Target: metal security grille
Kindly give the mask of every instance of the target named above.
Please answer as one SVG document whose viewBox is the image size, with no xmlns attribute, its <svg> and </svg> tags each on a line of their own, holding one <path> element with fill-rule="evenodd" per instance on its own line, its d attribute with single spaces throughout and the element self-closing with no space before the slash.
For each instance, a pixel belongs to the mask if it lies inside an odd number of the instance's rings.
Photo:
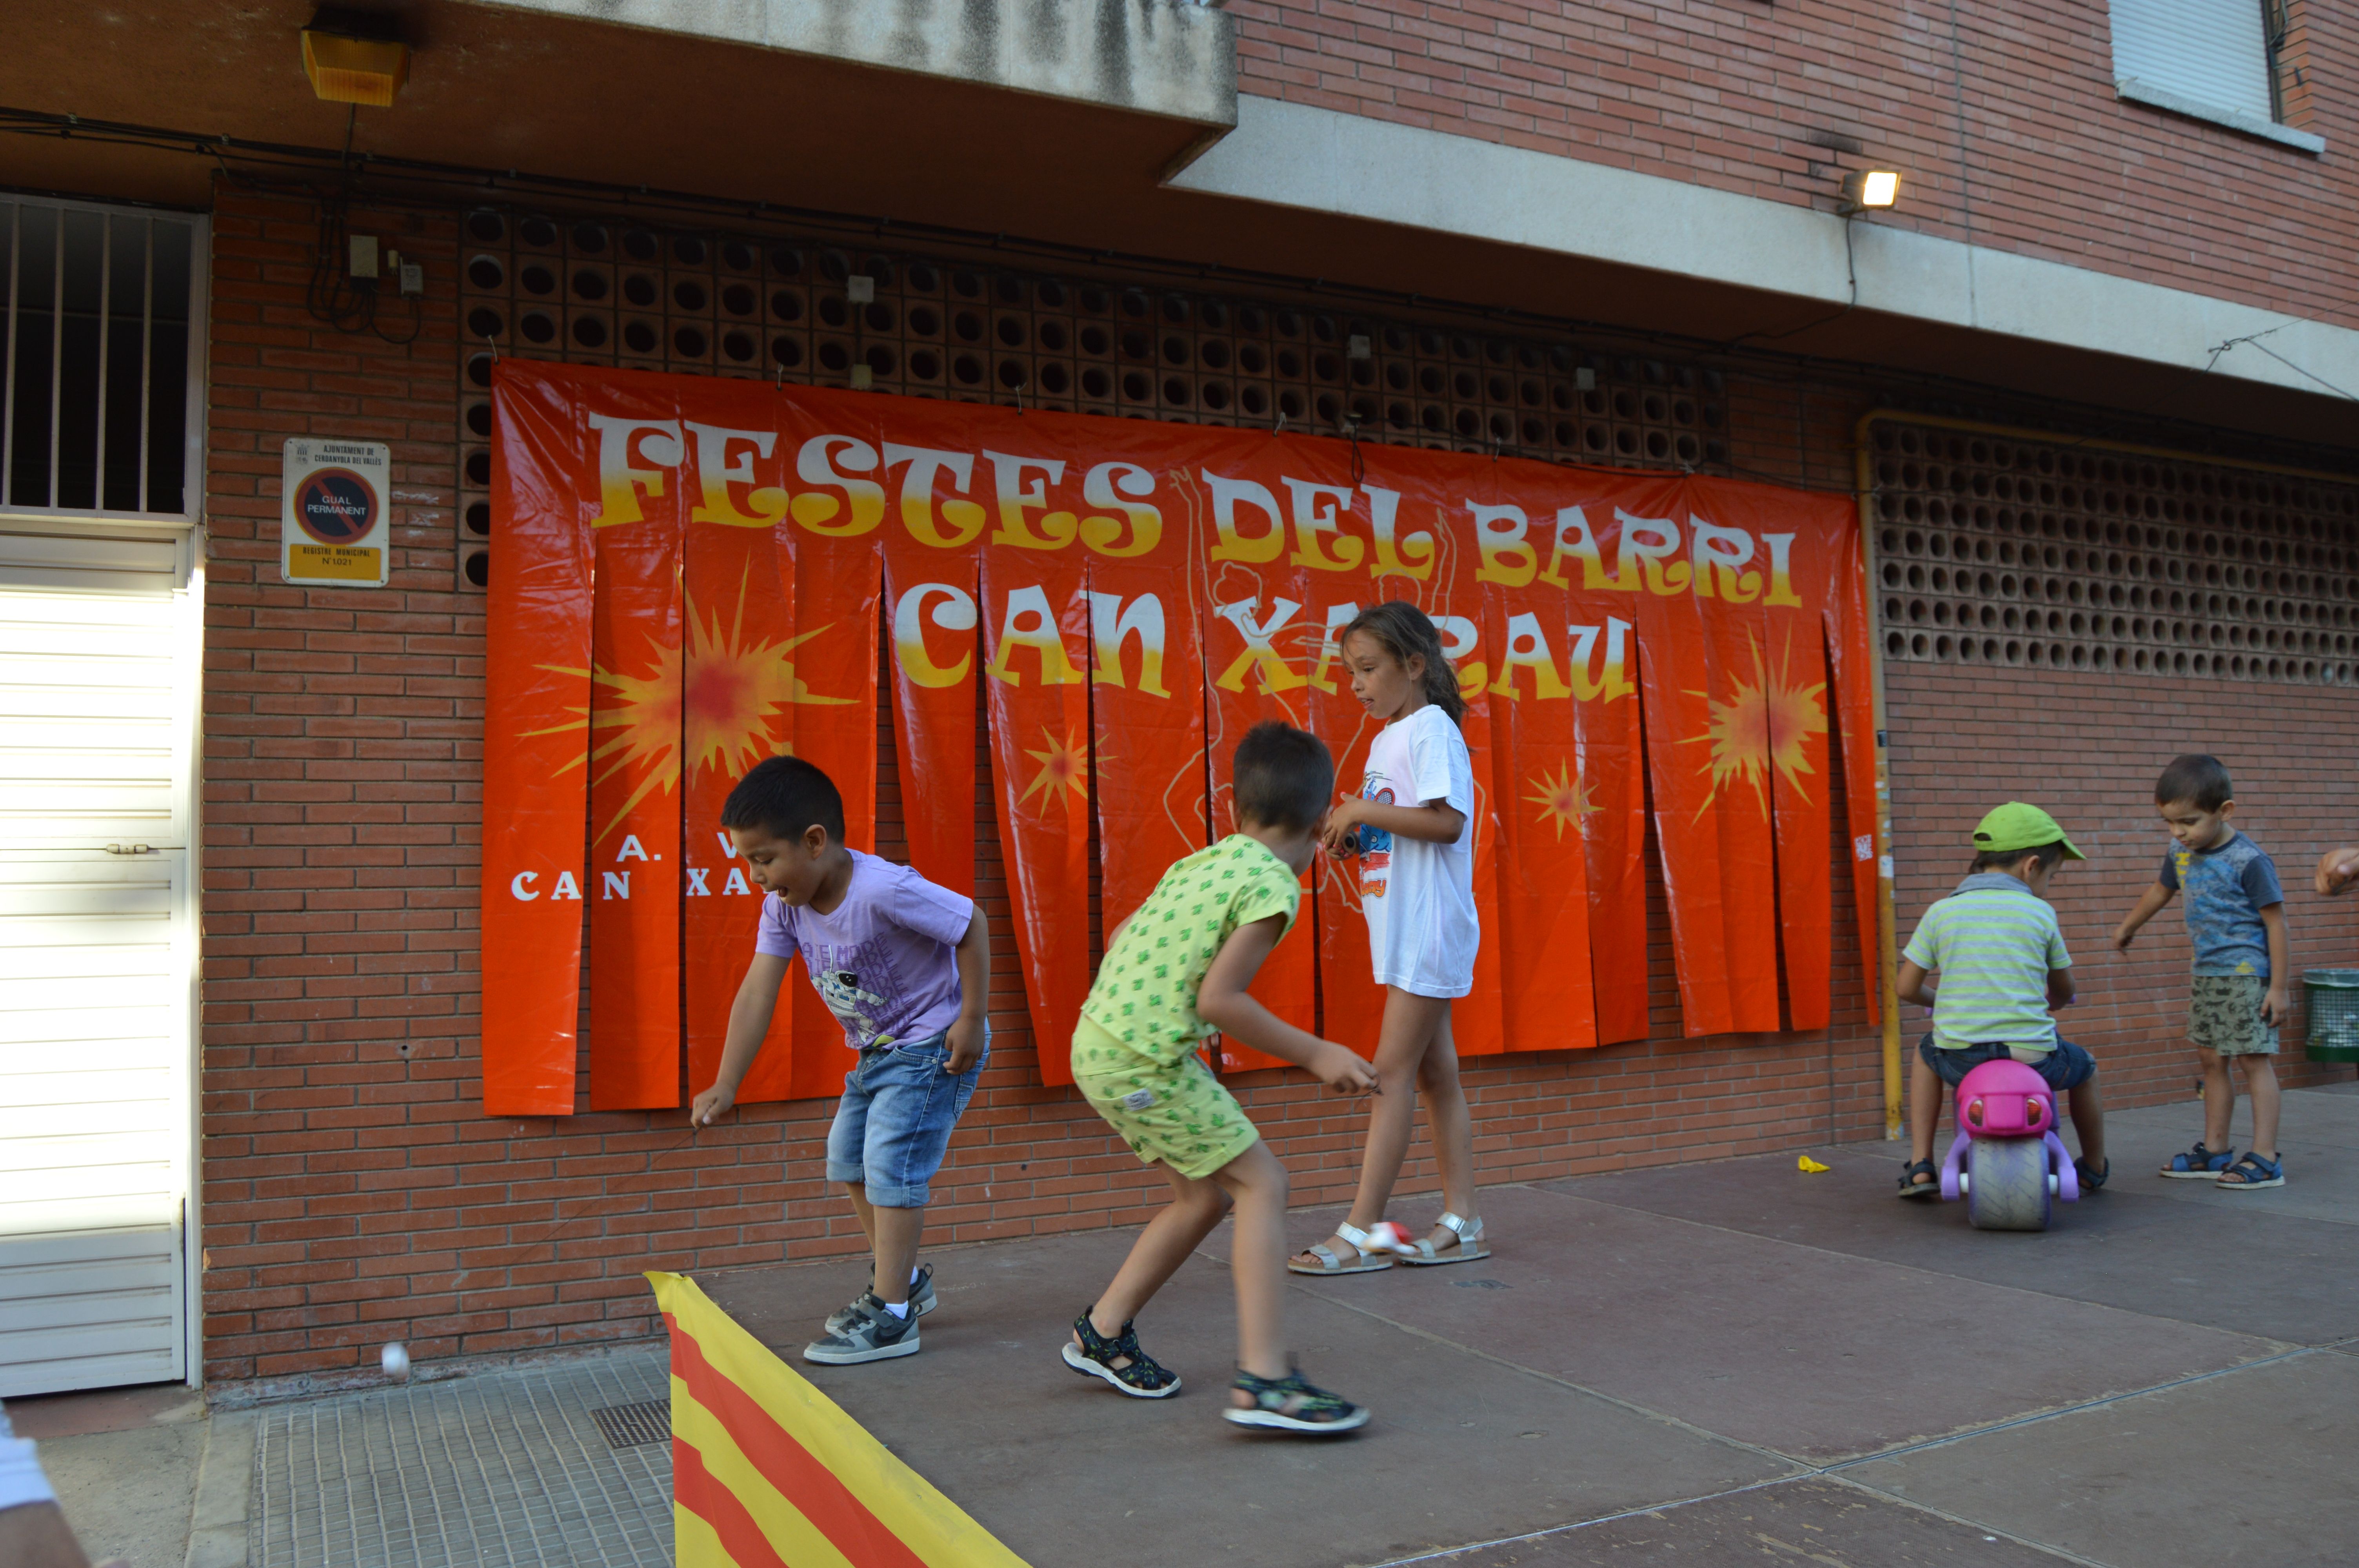
<svg viewBox="0 0 2359 1568">
<path fill-rule="evenodd" d="M 595 1410 L 591 1414 L 612 1448 L 620 1449 L 670 1440 L 670 1410 L 668 1400 L 648 1400 Z"/>
<path fill-rule="evenodd" d="M 461 584 L 483 588 L 492 557 L 490 370 L 495 354 L 764 379 L 1113 416 L 1231 426 L 1279 425 L 1385 442 L 1593 464 L 1724 470 L 1723 383 L 1717 372 L 1555 340 L 1498 335 L 1464 321 L 1386 319 L 1311 298 L 1245 297 L 1122 276 L 1049 276 L 961 261 L 846 249 L 826 241 L 686 232 L 482 209 L 463 220 L 462 405 Z"/>
<path fill-rule="evenodd" d="M 2183 459 L 1879 420 L 1869 427 L 1878 584 L 1886 654 L 1902 659 L 2233 679 L 2348 684 L 2359 678 L 2359 484 Z"/>
<path fill-rule="evenodd" d="M 0 199 L 0 511 L 20 514 L 188 518 L 194 511 L 189 487 L 199 439 L 192 417 L 200 342 L 190 325 L 200 317 L 199 219 L 73 203 Z"/>
</svg>

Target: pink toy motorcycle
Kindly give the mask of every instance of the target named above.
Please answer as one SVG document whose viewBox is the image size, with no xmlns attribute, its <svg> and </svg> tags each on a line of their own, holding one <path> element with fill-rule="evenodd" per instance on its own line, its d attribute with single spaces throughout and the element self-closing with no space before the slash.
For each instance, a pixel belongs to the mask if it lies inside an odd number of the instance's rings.
<svg viewBox="0 0 2359 1568">
<path fill-rule="evenodd" d="M 1967 1072 L 1954 1094 L 1958 1132 L 1940 1172 L 1941 1199 L 1967 1198 L 1969 1223 L 1979 1228 L 2039 1231 L 2049 1227 L 2052 1199 L 2075 1203 L 2081 1195 L 2074 1163 L 2057 1133 L 2058 1096 L 2031 1066 L 2006 1058 L 1984 1062 Z"/>
</svg>

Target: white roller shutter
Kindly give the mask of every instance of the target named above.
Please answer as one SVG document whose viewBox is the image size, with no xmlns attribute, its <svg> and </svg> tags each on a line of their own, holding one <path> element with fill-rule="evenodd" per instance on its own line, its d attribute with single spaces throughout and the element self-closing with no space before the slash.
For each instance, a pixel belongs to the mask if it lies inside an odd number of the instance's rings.
<svg viewBox="0 0 2359 1568">
<path fill-rule="evenodd" d="M 2246 116 L 2266 124 L 2274 119 L 2267 42 L 2259 0 L 2111 0 L 2113 61 L 2117 82 L 2140 84 L 2229 115 Z"/>
<path fill-rule="evenodd" d="M 187 583 L 187 536 L 89 535 L 18 524 L 0 527 L 0 1396 L 183 1379 L 189 1371 L 189 1279 L 184 1229 L 190 1190 L 195 947 L 190 872 L 198 604 Z"/>
</svg>

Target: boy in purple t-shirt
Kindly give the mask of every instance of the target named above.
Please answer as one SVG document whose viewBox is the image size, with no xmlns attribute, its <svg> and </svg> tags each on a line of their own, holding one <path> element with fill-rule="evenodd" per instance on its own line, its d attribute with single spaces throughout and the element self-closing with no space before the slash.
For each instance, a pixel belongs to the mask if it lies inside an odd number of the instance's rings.
<svg viewBox="0 0 2359 1568">
<path fill-rule="evenodd" d="M 832 1317 L 803 1355 L 813 1363 L 847 1364 L 912 1355 L 919 1349 L 919 1319 L 937 1303 L 930 1272 L 916 1263 L 929 1188 L 988 1054 L 989 935 L 986 916 L 972 900 L 932 884 L 910 869 L 846 848 L 841 795 L 823 771 L 798 758 L 771 757 L 752 769 L 726 798 L 721 822 L 765 897 L 753 959 L 735 1000 L 715 1083 L 694 1099 L 690 1125 L 703 1127 L 734 1106 L 735 1091 L 761 1046 L 790 962 L 799 953 L 820 997 L 840 1021 L 856 1056 L 827 1141 L 827 1180 L 843 1184 L 874 1251 L 871 1288 Z"/>
</svg>

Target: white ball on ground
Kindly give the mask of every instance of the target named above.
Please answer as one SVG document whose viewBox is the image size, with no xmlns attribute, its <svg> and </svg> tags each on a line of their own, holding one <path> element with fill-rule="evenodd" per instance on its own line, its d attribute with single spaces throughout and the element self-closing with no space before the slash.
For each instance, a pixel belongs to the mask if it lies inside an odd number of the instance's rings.
<svg viewBox="0 0 2359 1568">
<path fill-rule="evenodd" d="M 397 1379 L 406 1379 L 409 1370 L 409 1357 L 404 1346 L 397 1341 L 384 1345 L 381 1354 L 381 1363 L 386 1375 Z"/>
</svg>

